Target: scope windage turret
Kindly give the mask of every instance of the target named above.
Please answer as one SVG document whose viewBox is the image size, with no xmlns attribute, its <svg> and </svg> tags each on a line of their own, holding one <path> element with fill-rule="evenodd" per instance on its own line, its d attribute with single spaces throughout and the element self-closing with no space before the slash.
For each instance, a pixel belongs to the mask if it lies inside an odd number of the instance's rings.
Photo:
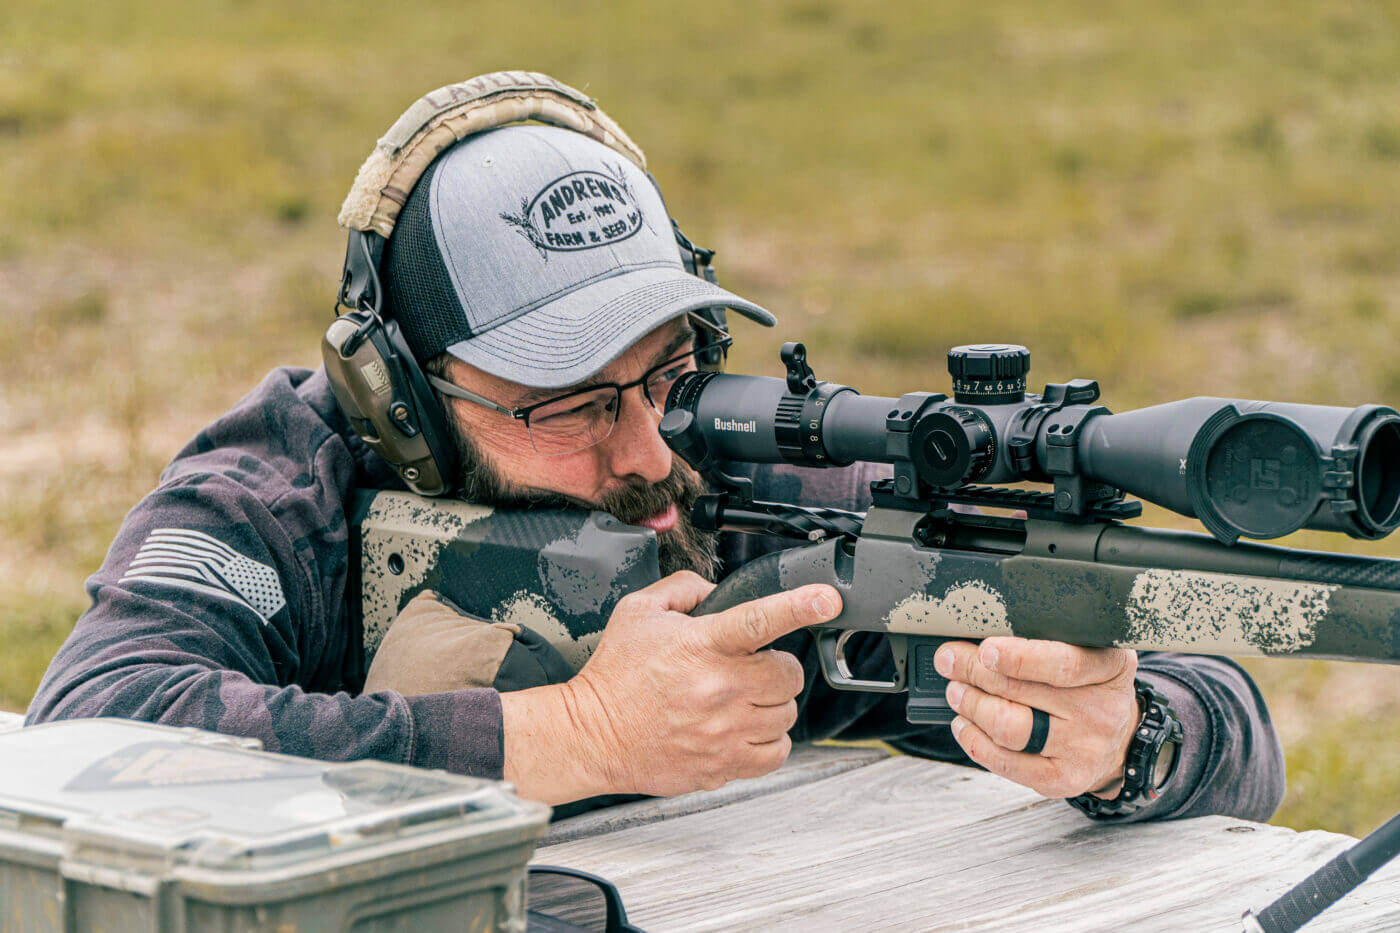
<svg viewBox="0 0 1400 933">
<path fill-rule="evenodd" d="M 957 397 L 915 391 L 900 398 L 863 396 L 850 387 L 816 380 L 800 344 L 785 344 L 781 355 L 788 371 L 786 379 L 705 372 L 684 375 L 670 391 L 662 434 L 689 460 L 791 463 L 815 467 L 842 466 L 859 460 L 894 464 L 894 492 L 906 498 L 932 499 L 970 483 L 991 484 L 1031 481 L 1054 483 L 1054 511 L 1082 519 L 1095 502 L 1130 494 L 1198 519 L 1220 540 L 1279 537 L 1303 527 L 1344 532 L 1356 538 L 1379 539 L 1400 526 L 1400 414 L 1375 404 L 1353 408 L 1197 397 L 1115 415 L 1098 404 L 1098 384 L 1088 379 L 1048 385 L 1041 396 L 1023 392 L 1030 354 L 1022 346 L 991 344 L 955 348 L 948 357 Z"/>
</svg>

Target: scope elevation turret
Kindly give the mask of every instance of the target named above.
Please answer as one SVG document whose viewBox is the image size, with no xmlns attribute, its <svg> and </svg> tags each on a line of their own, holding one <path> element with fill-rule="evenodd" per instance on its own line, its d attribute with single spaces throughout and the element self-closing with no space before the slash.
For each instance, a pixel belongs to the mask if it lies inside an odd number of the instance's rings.
<svg viewBox="0 0 1400 933">
<path fill-rule="evenodd" d="M 955 347 L 948 351 L 948 370 L 952 378 L 954 397 L 957 402 L 989 405 L 1018 403 L 1024 399 L 1026 391 L 1026 376 L 1030 368 L 1030 353 L 1024 346 L 1005 344 L 978 344 Z"/>
</svg>

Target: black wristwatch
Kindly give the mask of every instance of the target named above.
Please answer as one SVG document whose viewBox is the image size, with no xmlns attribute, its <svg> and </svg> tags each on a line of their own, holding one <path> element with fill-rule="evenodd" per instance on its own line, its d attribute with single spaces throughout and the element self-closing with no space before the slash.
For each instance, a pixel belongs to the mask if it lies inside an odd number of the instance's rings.
<svg viewBox="0 0 1400 933">
<path fill-rule="evenodd" d="M 1127 815 L 1159 798 L 1175 773 L 1183 738 L 1182 726 L 1172 710 L 1166 697 L 1158 693 L 1142 680 L 1135 680 L 1134 684 L 1141 716 L 1127 752 L 1123 787 L 1117 796 L 1108 800 L 1086 793 L 1069 799 L 1069 803 L 1095 819 Z"/>
</svg>

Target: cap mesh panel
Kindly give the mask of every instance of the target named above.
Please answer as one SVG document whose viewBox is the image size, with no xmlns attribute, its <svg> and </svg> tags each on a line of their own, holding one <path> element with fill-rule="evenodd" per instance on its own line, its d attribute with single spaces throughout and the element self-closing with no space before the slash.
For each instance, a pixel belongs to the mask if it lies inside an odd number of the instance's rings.
<svg viewBox="0 0 1400 933">
<path fill-rule="evenodd" d="M 386 245 L 381 267 L 381 283 L 384 290 L 383 313 L 399 321 L 402 332 L 418 362 L 425 362 L 444 351 L 449 345 L 471 337 L 472 333 L 439 250 L 432 226 L 429 206 L 432 179 L 441 159 L 431 163 L 412 191 Z"/>
</svg>

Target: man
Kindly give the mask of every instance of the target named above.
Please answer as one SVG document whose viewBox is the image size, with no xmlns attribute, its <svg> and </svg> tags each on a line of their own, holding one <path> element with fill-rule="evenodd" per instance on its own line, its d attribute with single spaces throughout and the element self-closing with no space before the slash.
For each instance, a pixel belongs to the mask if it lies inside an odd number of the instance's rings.
<svg viewBox="0 0 1400 933">
<path fill-rule="evenodd" d="M 812 585 L 699 618 L 689 616 L 713 584 L 764 545 L 696 531 L 687 512 L 701 484 L 656 433 L 666 391 L 679 375 L 697 366 L 698 340 L 715 329 L 703 311 L 718 304 L 771 324 L 768 312 L 685 271 L 660 194 L 641 167 L 579 131 L 531 125 L 479 132 L 437 154 L 407 193 L 376 271 L 385 317 L 395 322 L 438 393 L 461 470 L 453 485 L 471 499 L 496 504 L 572 504 L 601 509 L 656 532 L 668 577 L 620 601 L 588 662 L 575 675 L 532 633 L 461 618 L 449 607 L 424 597 L 403 609 L 362 685 L 360 639 L 349 622 L 347 507 L 356 490 L 403 487 L 399 477 L 361 438 L 374 432 L 341 411 L 325 371 L 279 370 L 177 454 L 157 489 L 131 512 L 89 589 L 93 602 L 45 675 L 28 720 L 111 715 L 191 725 L 260 738 L 272 750 L 329 758 L 371 757 L 512 780 L 523 795 L 556 804 L 612 793 L 675 794 L 765 773 L 783 764 L 794 739 L 883 738 L 911 754 L 977 763 L 1050 796 L 1076 799 L 1090 812 L 1122 796 L 1135 734 L 1166 699 L 1185 728 L 1173 775 L 1156 801 L 1149 795 L 1105 811 L 1130 820 L 1217 812 L 1267 819 L 1282 794 L 1282 755 L 1262 700 L 1242 670 L 1225 660 L 1101 650 L 1010 638 L 944 645 L 937 658 L 958 716 L 952 730 L 908 725 L 899 697 L 831 691 L 820 678 L 807 627 L 841 611 L 837 590 Z M 758 494 L 856 508 L 867 505 L 869 471 L 766 469 L 754 474 Z M 535 673 L 500 690 L 496 675 L 457 676 L 491 638 L 536 653 Z M 883 661 L 868 644 L 851 659 L 858 676 L 877 676 Z"/>
</svg>

